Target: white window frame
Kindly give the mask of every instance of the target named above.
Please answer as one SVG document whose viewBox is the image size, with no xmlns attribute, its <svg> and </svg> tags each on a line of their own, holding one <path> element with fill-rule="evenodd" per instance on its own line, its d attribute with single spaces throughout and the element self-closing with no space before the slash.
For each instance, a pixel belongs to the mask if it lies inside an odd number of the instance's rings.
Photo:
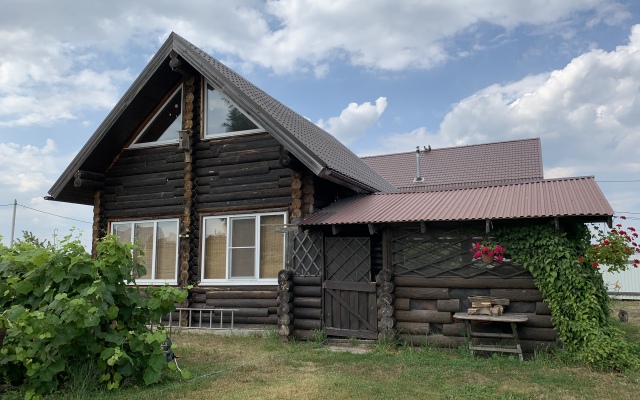
<svg viewBox="0 0 640 400">
<path fill-rule="evenodd" d="M 260 250 L 261 246 L 260 239 L 261 226 L 260 219 L 265 216 L 282 215 L 284 224 L 287 224 L 287 212 L 266 212 L 264 213 L 240 214 L 208 215 L 202 218 L 201 261 L 200 265 L 201 269 L 200 277 L 203 284 L 220 284 L 233 285 L 237 284 L 268 285 L 272 285 L 277 284 L 277 278 L 260 278 Z M 231 248 L 231 225 L 229 221 L 232 219 L 247 219 L 254 218 L 256 228 L 254 233 L 255 237 L 254 277 L 240 277 L 234 278 L 230 276 L 231 272 L 230 258 Z M 205 221 L 212 218 L 222 219 L 223 218 L 227 220 L 226 241 L 225 279 L 205 279 L 206 230 Z M 283 259 L 282 269 L 284 268 L 286 260 L 285 248 L 286 244 L 286 239 L 283 233 L 282 245 Z"/>
<path fill-rule="evenodd" d="M 203 126 L 204 136 L 205 139 L 210 139 L 230 137 L 255 133 L 261 132 L 265 132 L 265 129 L 240 107 L 227 96 L 217 87 L 209 81 L 205 81 L 203 94 L 204 110 L 204 122 Z M 222 132 L 212 133 L 208 132 L 208 86 L 210 86 L 235 107 L 247 118 L 259 128 L 233 132 Z"/>
<path fill-rule="evenodd" d="M 136 143 L 144 134 L 148 128 L 156 119 L 167 104 L 167 102 L 175 96 L 178 91 L 182 91 L 181 94 L 181 118 L 180 129 L 182 129 L 182 124 L 184 108 L 184 99 L 185 95 L 184 93 L 183 86 L 184 85 L 180 84 L 177 89 L 173 91 L 167 99 L 157 111 L 153 117 L 148 122 L 137 136 L 129 147 L 130 148 L 139 148 L 152 147 L 170 144 L 177 144 L 179 140 L 179 134 L 178 132 L 175 139 L 158 141 L 146 143 Z"/>
<path fill-rule="evenodd" d="M 167 219 L 139 220 L 129 220 L 115 221 L 111 222 L 110 233 L 114 234 L 115 225 L 122 225 L 129 224 L 131 228 L 131 232 L 130 243 L 134 243 L 135 232 L 134 229 L 136 223 L 154 223 L 153 236 L 152 267 L 144 265 L 148 272 L 150 267 L 152 279 L 135 279 L 136 284 L 147 285 L 177 285 L 179 250 L 180 235 L 179 224 L 179 219 L 175 218 L 171 218 Z M 176 243 L 176 255 L 174 275 L 174 279 L 156 279 L 155 276 L 156 272 L 157 230 L 159 222 L 175 222 L 176 229 L 175 233 L 177 238 Z"/>
</svg>

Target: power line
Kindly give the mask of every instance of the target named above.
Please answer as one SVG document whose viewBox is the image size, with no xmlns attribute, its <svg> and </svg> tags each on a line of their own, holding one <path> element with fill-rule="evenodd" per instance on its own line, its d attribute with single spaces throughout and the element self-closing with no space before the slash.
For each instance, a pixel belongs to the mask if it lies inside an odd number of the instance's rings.
<svg viewBox="0 0 640 400">
<path fill-rule="evenodd" d="M 33 208 L 19 204 L 17 204 L 18 206 L 35 211 L 46 214 L 54 216 L 61 218 L 83 223 L 92 224 L 92 222 L 85 221 L 77 219 L 59 215 L 44 211 Z"/>
</svg>

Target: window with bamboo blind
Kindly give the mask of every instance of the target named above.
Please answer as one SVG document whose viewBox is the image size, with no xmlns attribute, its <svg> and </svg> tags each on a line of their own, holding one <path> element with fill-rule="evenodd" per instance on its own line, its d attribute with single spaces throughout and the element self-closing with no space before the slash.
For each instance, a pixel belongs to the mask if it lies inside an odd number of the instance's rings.
<svg viewBox="0 0 640 400">
<path fill-rule="evenodd" d="M 266 214 L 235 215 L 205 217 L 203 220 L 204 234 L 202 265 L 202 281 L 211 283 L 224 282 L 228 283 L 239 282 L 272 283 L 277 278 L 277 274 L 284 266 L 284 249 L 285 241 L 282 229 L 285 223 L 285 213 L 270 213 Z"/>
<path fill-rule="evenodd" d="M 163 220 L 125 221 L 112 222 L 111 227 L 112 234 L 116 235 L 119 241 L 123 243 L 138 243 L 138 248 L 132 256 L 146 268 L 146 274 L 139 276 L 135 276 L 137 282 L 141 284 L 153 284 L 158 283 L 177 284 L 178 244 L 178 219 L 165 219 Z"/>
</svg>

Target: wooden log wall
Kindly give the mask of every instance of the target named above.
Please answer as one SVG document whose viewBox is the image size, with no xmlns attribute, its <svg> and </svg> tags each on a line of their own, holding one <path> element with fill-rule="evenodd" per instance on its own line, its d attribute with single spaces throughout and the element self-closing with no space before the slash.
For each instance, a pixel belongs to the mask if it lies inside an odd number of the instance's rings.
<svg viewBox="0 0 640 400">
<path fill-rule="evenodd" d="M 322 282 L 320 276 L 293 276 L 292 280 L 293 284 L 293 302 L 292 300 L 293 309 L 292 313 L 294 318 L 293 324 L 294 328 L 293 334 L 296 339 L 309 340 L 314 340 L 316 336 L 315 332 L 322 329 Z"/>
<path fill-rule="evenodd" d="M 270 326 L 275 328 L 278 322 L 277 312 L 278 308 L 277 285 L 269 286 L 244 286 L 196 287 L 192 289 L 191 302 L 191 307 L 203 309 L 222 308 L 228 308 L 239 309 L 234 314 L 234 327 L 241 328 L 252 328 Z M 209 324 L 208 313 L 202 313 L 202 325 Z M 191 322 L 196 324 L 200 322 L 198 313 L 193 313 Z M 214 322 L 219 322 L 219 314 L 214 314 Z M 223 322 L 229 322 L 229 317 L 223 317 Z"/>
<path fill-rule="evenodd" d="M 132 149 L 123 152 L 106 173 L 104 194 L 101 198 L 100 206 L 106 219 L 133 219 L 143 217 L 171 216 L 176 217 L 182 215 L 183 207 L 184 179 L 184 154 L 174 146 L 155 147 Z"/>
<path fill-rule="evenodd" d="M 510 305 L 505 308 L 504 312 L 521 313 L 527 314 L 529 321 L 518 325 L 520 339 L 524 351 L 531 352 L 536 349 L 552 346 L 556 343 L 557 335 L 552 325 L 550 312 L 531 276 L 525 278 L 521 275 L 517 278 L 477 277 L 468 279 L 453 277 L 426 278 L 404 275 L 395 277 L 394 301 L 396 325 L 398 338 L 417 345 L 428 344 L 444 346 L 457 346 L 463 343 L 465 332 L 463 322 L 453 319 L 453 313 L 466 311 L 471 306 L 467 296 L 479 295 L 506 298 L 510 300 Z M 509 332 L 510 328 L 507 324 L 489 324 L 477 327 L 473 330 L 492 332 Z"/>
</svg>

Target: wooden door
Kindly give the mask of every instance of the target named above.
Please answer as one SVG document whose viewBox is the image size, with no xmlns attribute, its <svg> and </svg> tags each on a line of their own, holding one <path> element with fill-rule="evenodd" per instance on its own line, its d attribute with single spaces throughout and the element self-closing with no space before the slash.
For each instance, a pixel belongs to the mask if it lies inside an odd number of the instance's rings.
<svg viewBox="0 0 640 400">
<path fill-rule="evenodd" d="M 324 304 L 323 308 L 325 331 L 327 335 L 354 338 L 377 339 L 377 320 L 376 289 L 375 282 L 371 281 L 371 247 L 369 238 L 345 237 L 339 238 L 325 238 L 325 273 L 323 285 L 324 291 Z"/>
</svg>

